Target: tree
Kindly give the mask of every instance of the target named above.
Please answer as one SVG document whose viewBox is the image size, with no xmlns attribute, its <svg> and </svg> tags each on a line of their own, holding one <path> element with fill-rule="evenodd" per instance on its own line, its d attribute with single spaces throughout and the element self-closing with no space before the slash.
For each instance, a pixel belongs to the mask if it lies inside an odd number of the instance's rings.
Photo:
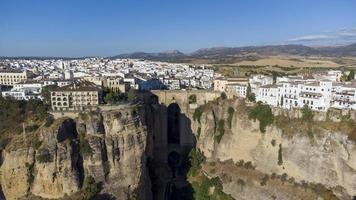
<svg viewBox="0 0 356 200">
<path fill-rule="evenodd" d="M 255 106 L 255 107 L 249 114 L 249 119 L 253 119 L 254 120 L 258 119 L 260 123 L 259 126 L 261 132 L 263 133 L 266 131 L 266 127 L 271 124 L 273 123 L 274 117 L 272 111 L 272 110 L 269 105 L 265 105 L 260 102 Z"/>
<path fill-rule="evenodd" d="M 282 149 L 282 145 L 280 144 L 279 144 L 278 159 L 278 165 L 282 165 L 283 163 Z"/>
<path fill-rule="evenodd" d="M 221 99 L 225 100 L 226 98 L 227 100 L 227 96 L 225 92 L 222 92 L 221 95 Z"/>
<path fill-rule="evenodd" d="M 83 187 L 83 192 L 85 199 L 89 200 L 90 199 L 94 197 L 94 196 L 100 192 L 99 186 L 96 182 L 94 178 L 92 176 L 88 176 L 84 178 Z"/>
<path fill-rule="evenodd" d="M 109 104 L 116 104 L 119 100 L 119 94 L 111 91 L 110 92 L 105 94 L 104 99 L 105 102 Z"/>
<path fill-rule="evenodd" d="M 135 101 L 137 98 L 137 91 L 135 89 L 131 88 L 130 89 L 127 94 L 128 101 Z"/>
<path fill-rule="evenodd" d="M 277 72 L 273 71 L 272 74 L 273 80 L 273 84 L 275 84 L 277 80 L 278 75 Z"/>
<path fill-rule="evenodd" d="M 250 84 L 248 84 L 246 91 L 246 96 L 249 101 L 254 102 L 256 101 L 256 98 L 254 93 L 252 93 L 252 90 Z"/>
<path fill-rule="evenodd" d="M 41 93 L 42 98 L 43 98 L 44 103 L 45 103 L 49 105 L 50 105 L 51 101 L 50 97 L 51 99 L 50 91 L 59 87 L 56 85 L 48 85 L 44 87 L 43 86 Z"/>
<path fill-rule="evenodd" d="M 281 102 L 280 106 L 283 107 L 284 101 L 283 94 L 281 97 Z"/>
<path fill-rule="evenodd" d="M 355 75 L 354 70 L 351 70 L 348 76 L 348 79 L 349 81 L 354 79 Z"/>
<path fill-rule="evenodd" d="M 308 121 L 309 122 L 313 121 L 313 119 L 314 115 L 312 110 L 308 107 L 309 106 L 305 104 L 302 109 L 301 111 L 302 113 L 302 118 L 304 121 Z"/>
</svg>

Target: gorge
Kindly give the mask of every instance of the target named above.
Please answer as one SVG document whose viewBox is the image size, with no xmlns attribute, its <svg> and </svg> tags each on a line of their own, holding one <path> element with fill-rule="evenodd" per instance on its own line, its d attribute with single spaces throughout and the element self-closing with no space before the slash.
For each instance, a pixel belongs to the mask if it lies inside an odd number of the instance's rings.
<svg viewBox="0 0 356 200">
<path fill-rule="evenodd" d="M 273 117 L 272 122 L 267 123 L 263 132 L 259 118 L 252 119 L 249 115 L 258 105 L 237 99 L 226 99 L 221 97 L 220 93 L 204 91 L 155 91 L 141 96 L 141 104 L 126 104 L 115 107 L 80 113 L 75 117 L 69 116 L 57 116 L 55 121 L 50 125 L 43 124 L 37 130 L 14 136 L 1 154 L 1 188 L 4 199 L 81 199 L 86 180 L 92 176 L 101 191 L 91 199 L 257 199 L 352 199 L 356 194 L 356 138 L 355 113 L 316 113 L 313 122 L 304 122 L 299 111 L 289 111 L 271 110 Z"/>
</svg>

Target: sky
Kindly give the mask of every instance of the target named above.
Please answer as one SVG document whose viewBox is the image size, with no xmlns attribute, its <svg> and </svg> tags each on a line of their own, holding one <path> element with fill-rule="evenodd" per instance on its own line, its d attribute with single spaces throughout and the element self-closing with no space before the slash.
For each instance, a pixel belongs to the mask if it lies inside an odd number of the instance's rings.
<svg viewBox="0 0 356 200">
<path fill-rule="evenodd" d="M 30 0 L 0 0 L 0 56 L 64 56 L 69 57 L 92 56 L 111 56 L 125 53 L 141 51 L 150 52 L 160 52 L 174 50 L 190 53 L 200 48 L 219 47 L 224 46 L 233 47 L 255 45 L 284 44 L 329 45 L 349 44 L 356 41 L 356 0 L 350 0 Z"/>
</svg>

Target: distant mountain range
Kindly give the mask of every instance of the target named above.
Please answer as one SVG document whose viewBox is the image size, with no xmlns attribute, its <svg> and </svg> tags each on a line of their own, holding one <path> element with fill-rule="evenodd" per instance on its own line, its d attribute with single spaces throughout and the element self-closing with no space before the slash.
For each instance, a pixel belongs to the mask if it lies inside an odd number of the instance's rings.
<svg viewBox="0 0 356 200">
<path fill-rule="evenodd" d="M 188 54 L 183 53 L 177 50 L 155 53 L 137 52 L 109 57 L 107 58 L 125 58 L 142 59 L 173 62 L 188 62 L 198 59 L 214 63 L 219 62 L 230 62 L 243 57 L 249 57 L 249 59 L 255 59 L 261 56 L 289 55 L 304 56 L 338 57 L 356 56 L 356 43 L 348 45 L 342 46 L 309 47 L 311 46 L 297 45 L 292 44 L 282 45 L 252 46 L 240 47 L 218 47 L 198 49 L 198 50 L 192 53 Z M 74 59 L 76 58 L 60 57 L 28 57 L 24 56 L 20 57 L 0 57 L 0 58 L 23 59 Z M 85 56 L 80 58 L 86 58 Z"/>
<path fill-rule="evenodd" d="M 230 58 L 249 55 L 265 56 L 286 55 L 311 56 L 334 57 L 339 57 L 356 56 L 356 44 L 352 44 L 343 46 L 311 47 L 302 45 L 279 45 L 257 46 L 235 47 L 220 47 L 208 48 L 200 49 L 190 54 L 185 54 L 177 50 L 167 52 L 155 53 L 137 52 L 129 54 L 121 54 L 111 58 L 123 58 L 146 59 L 152 60 L 171 61 L 183 60 L 196 59 L 215 59 Z"/>
</svg>

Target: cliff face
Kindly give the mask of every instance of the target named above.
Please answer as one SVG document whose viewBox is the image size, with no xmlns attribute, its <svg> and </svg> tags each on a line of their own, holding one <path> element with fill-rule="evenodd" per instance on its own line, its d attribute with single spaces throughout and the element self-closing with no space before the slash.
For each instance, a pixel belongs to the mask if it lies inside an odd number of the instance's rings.
<svg viewBox="0 0 356 200">
<path fill-rule="evenodd" d="M 203 112 L 200 118 L 200 123 L 196 120 L 192 119 L 193 123 L 192 128 L 197 137 L 197 148 L 201 150 L 207 158 L 208 162 L 224 161 L 231 160 L 236 163 L 243 159 L 246 162 L 251 161 L 256 166 L 256 170 L 265 174 L 271 175 L 272 173 L 281 174 L 287 173 L 288 177 L 292 177 L 298 182 L 320 183 L 335 191 L 352 196 L 356 196 L 356 146 L 354 142 L 348 139 L 347 135 L 341 131 L 332 131 L 321 128 L 318 134 L 315 134 L 313 139 L 309 138 L 307 133 L 299 133 L 296 128 L 294 133 L 283 134 L 281 129 L 274 125 L 268 126 L 265 133 L 261 133 L 259 129 L 259 123 L 248 119 L 246 107 L 240 105 L 238 101 L 230 101 L 211 106 Z M 224 133 L 219 143 L 215 136 L 219 131 L 219 126 L 218 122 L 222 119 L 225 119 Z M 229 107 L 235 108 L 231 120 L 231 129 L 229 125 Z M 242 196 L 235 193 L 234 197 L 238 199 Z M 231 192 L 231 184 L 227 186 Z"/>
<path fill-rule="evenodd" d="M 150 199 L 150 182 L 145 164 L 146 160 L 146 150 L 147 132 L 142 118 L 135 106 L 128 106 L 114 111 L 105 111 L 99 114 L 92 112 L 81 115 L 76 119 L 65 118 L 56 120 L 50 127 L 42 127 L 34 133 L 28 133 L 24 136 L 18 136 L 12 140 L 8 147 L 3 152 L 3 162 L 1 166 L 1 186 L 6 199 L 16 199 L 30 194 L 46 198 L 54 199 L 72 195 L 80 191 L 85 176 L 92 176 L 97 183 L 101 183 L 102 187 L 101 193 L 110 195 L 120 199 L 126 199 L 133 197 L 140 199 Z"/>
</svg>

